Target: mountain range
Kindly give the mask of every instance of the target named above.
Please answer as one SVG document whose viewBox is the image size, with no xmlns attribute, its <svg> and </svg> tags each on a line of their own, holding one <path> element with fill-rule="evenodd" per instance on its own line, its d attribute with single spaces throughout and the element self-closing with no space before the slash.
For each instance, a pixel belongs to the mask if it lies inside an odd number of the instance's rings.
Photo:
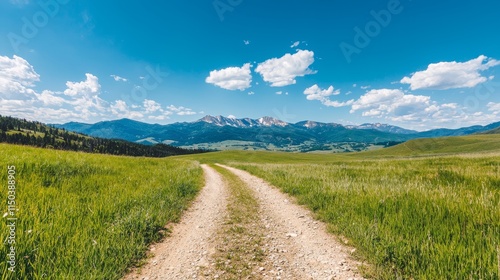
<svg viewBox="0 0 500 280">
<path fill-rule="evenodd" d="M 336 123 L 326 123 L 311 121 L 303 121 L 295 123 L 290 123 L 271 117 L 264 117 L 257 119 L 245 118 L 239 119 L 220 116 L 206 116 L 196 121 L 169 124 L 165 125 L 144 123 L 128 119 L 101 122 L 94 124 L 89 124 L 73 122 L 53 126 L 96 137 L 121 139 L 146 144 L 154 144 L 161 143 L 184 147 L 218 149 L 253 149 L 305 151 L 338 149 L 347 151 L 354 150 L 362 150 L 374 145 L 386 146 L 417 138 L 422 138 L 466 135 L 488 131 L 500 127 L 500 122 L 484 126 L 474 126 L 455 129 L 437 129 L 419 132 L 391 125 L 378 123 L 346 126 Z"/>
</svg>

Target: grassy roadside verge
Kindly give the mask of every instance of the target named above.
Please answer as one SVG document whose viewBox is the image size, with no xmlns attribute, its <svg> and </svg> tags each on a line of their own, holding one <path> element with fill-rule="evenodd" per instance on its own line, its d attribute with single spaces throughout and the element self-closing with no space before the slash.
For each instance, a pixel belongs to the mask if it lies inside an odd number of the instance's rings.
<svg viewBox="0 0 500 280">
<path fill-rule="evenodd" d="M 202 187 L 203 183 L 202 171 L 194 161 L 169 158 L 163 159 L 135 158 L 67 152 L 0 144 L 0 180 L 2 186 L 6 186 L 8 178 L 7 166 L 15 166 L 16 194 L 16 220 L 15 237 L 16 266 L 14 273 L 9 272 L 5 257 L 11 248 L 5 241 L 11 230 L 7 226 L 7 214 L 0 224 L 0 238 L 5 242 L 0 248 L 0 279 L 120 279 L 130 265 L 144 257 L 149 244 L 160 239 L 164 226 L 169 222 L 178 220 L 181 214 Z M 1 215 L 7 210 L 8 191 L 7 187 L 0 189 Z"/>
<path fill-rule="evenodd" d="M 214 257 L 215 263 L 215 271 L 205 271 L 206 274 L 218 275 L 219 279 L 254 279 L 252 272 L 255 272 L 259 263 L 263 261 L 264 255 L 262 248 L 263 236 L 259 230 L 261 221 L 259 215 L 259 205 L 251 190 L 235 175 L 226 169 L 216 165 L 209 165 L 222 175 L 229 189 L 229 197 L 227 209 L 227 214 L 223 225 L 219 233 L 220 238 L 218 247 Z"/>
</svg>

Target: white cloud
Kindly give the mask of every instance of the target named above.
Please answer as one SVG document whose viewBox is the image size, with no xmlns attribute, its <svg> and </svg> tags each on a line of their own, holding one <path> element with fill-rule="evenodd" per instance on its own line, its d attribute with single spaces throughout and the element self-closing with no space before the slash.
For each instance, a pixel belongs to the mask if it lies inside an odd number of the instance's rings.
<svg viewBox="0 0 500 280">
<path fill-rule="evenodd" d="M 280 58 L 273 58 L 259 64 L 255 71 L 261 75 L 265 81 L 271 83 L 271 87 L 279 87 L 296 84 L 295 78 L 317 73 L 308 68 L 314 63 L 314 52 L 306 50 L 299 50 L 294 54 L 287 54 Z"/>
<path fill-rule="evenodd" d="M 191 111 L 180 111 L 182 112 L 178 112 L 177 115 L 182 116 L 195 115 L 198 113 Z"/>
<path fill-rule="evenodd" d="M 472 88 L 479 84 L 486 82 L 488 78 L 481 75 L 481 72 L 495 66 L 500 65 L 500 61 L 482 55 L 477 58 L 466 62 L 441 62 L 433 64 L 430 64 L 426 70 L 417 72 L 410 77 L 404 77 L 400 82 L 404 84 L 410 84 L 410 88 L 413 90 L 422 89 L 434 89 L 443 90 L 457 88 Z"/>
<path fill-rule="evenodd" d="M 79 82 L 72 82 L 68 81 L 66 84 L 67 88 L 63 94 L 67 96 L 71 99 L 65 102 L 73 106 L 83 119 L 95 118 L 104 116 L 109 105 L 108 103 L 99 97 L 101 86 L 97 77 L 90 73 L 86 73 L 86 80 Z"/>
<path fill-rule="evenodd" d="M 320 88 L 320 87 L 316 84 L 304 90 L 304 94 L 306 94 L 308 100 L 321 100 L 332 95 L 336 95 L 340 94 L 340 90 L 334 90 L 334 86 L 331 86 L 327 89 L 324 90 Z"/>
<path fill-rule="evenodd" d="M 21 94 L 25 96 L 33 95 L 35 92 L 33 88 L 36 82 L 40 81 L 40 76 L 35 71 L 32 65 L 31 65 L 24 59 L 18 56 L 14 55 L 12 59 L 6 56 L 0 56 L 0 95 L 12 96 L 13 95 L 17 97 Z"/>
<path fill-rule="evenodd" d="M 76 82 L 66 81 L 66 90 L 59 92 L 44 89 L 40 94 L 33 89 L 35 82 L 39 81 L 40 77 L 26 60 L 16 56 L 12 58 L 0 56 L 0 114 L 6 115 L 49 123 L 62 123 L 72 121 L 97 122 L 97 121 L 120 118 L 128 118 L 141 121 L 152 120 L 164 120 L 174 113 L 181 116 L 198 114 L 191 109 L 182 106 L 178 107 L 172 105 L 165 109 L 157 101 L 146 99 L 140 104 L 128 104 L 123 100 L 117 100 L 108 102 L 100 98 L 101 92 L 101 86 L 97 77 L 87 72 L 85 81 Z"/>
<path fill-rule="evenodd" d="M 488 111 L 489 111 L 496 115 L 500 115 L 500 103 L 489 102 L 487 105 Z"/>
<path fill-rule="evenodd" d="M 305 89 L 304 93 L 307 97 L 306 96 L 307 100 L 316 100 L 320 101 L 323 105 L 331 107 L 340 107 L 347 106 L 351 105 L 354 101 L 355 100 L 351 100 L 344 102 L 334 101 L 330 100 L 329 96 L 339 95 L 341 91 L 337 90 L 334 90 L 334 86 L 331 86 L 327 89 L 322 89 L 316 84 L 306 89 Z"/>
<path fill-rule="evenodd" d="M 335 108 L 348 106 L 352 104 L 353 104 L 354 100 L 350 100 L 343 102 L 328 100 L 324 100 L 326 101 L 322 101 L 323 105 L 330 107 L 335 107 Z"/>
<path fill-rule="evenodd" d="M 365 86 L 361 86 L 360 88 L 363 90 L 369 89 L 371 86 L 369 85 Z"/>
<path fill-rule="evenodd" d="M 247 93 L 249 94 L 247 95 L 254 95 L 256 93 L 252 91 L 251 91 Z"/>
<path fill-rule="evenodd" d="M 47 90 L 43 90 L 41 94 L 37 94 L 37 98 L 45 104 L 43 105 L 53 105 L 60 106 L 67 102 L 66 101 L 64 98 L 57 96 L 57 94 L 53 92 Z"/>
<path fill-rule="evenodd" d="M 243 41 L 245 45 L 249 45 L 251 42 L 249 40 L 245 40 Z"/>
<path fill-rule="evenodd" d="M 152 113 L 160 111 L 160 112 L 164 111 L 161 109 L 161 105 L 157 102 L 153 100 L 151 100 L 145 99 L 143 103 L 144 108 L 147 114 L 148 113 Z"/>
<path fill-rule="evenodd" d="M 119 118 L 140 119 L 144 117 L 144 116 L 145 115 L 140 112 L 136 111 L 130 109 L 126 102 L 122 100 L 117 100 L 112 104 L 110 105 L 110 109 L 113 115 L 118 118 Z"/>
<path fill-rule="evenodd" d="M 173 105 L 170 105 L 166 108 L 170 111 L 180 116 L 192 115 L 196 115 L 197 113 L 193 111 L 192 110 L 192 109 L 184 107 L 183 106 L 177 107 Z"/>
<path fill-rule="evenodd" d="M 293 43 L 290 47 L 291 48 L 295 48 L 299 46 L 300 45 L 300 41 L 297 41 Z"/>
<path fill-rule="evenodd" d="M 86 73 L 86 80 L 81 82 L 72 82 L 68 81 L 66 84 L 67 88 L 64 92 L 65 95 L 72 96 L 82 95 L 85 96 L 91 96 L 97 94 L 100 90 L 100 85 L 97 77 L 89 73 Z"/>
<path fill-rule="evenodd" d="M 127 82 L 128 80 L 128 79 L 121 77 L 117 75 L 110 75 L 110 77 L 112 77 L 115 81 L 120 82 L 118 81 Z"/>
<path fill-rule="evenodd" d="M 211 71 L 209 77 L 206 78 L 206 83 L 213 84 L 224 89 L 231 90 L 238 90 L 242 91 L 251 87 L 252 77 L 250 69 L 253 65 L 247 63 L 240 67 L 231 67 L 219 70 L 215 70 Z"/>
<path fill-rule="evenodd" d="M 360 111 L 363 117 L 379 118 L 403 124 L 406 127 L 416 129 L 426 129 L 442 127 L 458 127 L 470 125 L 484 124 L 495 121 L 495 115 L 481 112 L 471 112 L 466 108 L 456 103 L 448 103 L 440 104 L 432 99 L 428 96 L 409 94 L 397 89 L 372 89 L 352 104 L 351 113 Z M 496 107 L 492 103 L 489 110 L 493 112 Z"/>
<path fill-rule="evenodd" d="M 281 91 L 276 92 L 277 95 L 282 95 L 284 93 Z"/>
<path fill-rule="evenodd" d="M 385 116 L 389 115 L 395 117 L 403 116 L 403 115 L 407 116 L 415 113 L 419 113 L 431 106 L 430 97 L 426 96 L 406 94 L 402 91 L 398 89 L 374 89 L 361 96 L 358 100 L 353 103 L 351 113 L 361 110 L 363 116 Z"/>
</svg>

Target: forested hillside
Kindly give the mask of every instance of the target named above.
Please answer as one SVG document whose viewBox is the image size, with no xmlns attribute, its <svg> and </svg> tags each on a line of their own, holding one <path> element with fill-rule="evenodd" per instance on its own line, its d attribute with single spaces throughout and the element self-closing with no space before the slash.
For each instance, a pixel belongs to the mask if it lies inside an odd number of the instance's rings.
<svg viewBox="0 0 500 280">
<path fill-rule="evenodd" d="M 199 150 L 188 150 L 163 144 L 159 144 L 152 146 L 148 146 L 121 140 L 105 139 L 92 137 L 49 126 L 42 123 L 9 117 L 0 116 L 0 142 L 7 143 L 63 150 L 80 151 L 92 153 L 119 155 L 157 157 L 162 157 L 176 155 L 199 153 L 205 151 Z"/>
</svg>

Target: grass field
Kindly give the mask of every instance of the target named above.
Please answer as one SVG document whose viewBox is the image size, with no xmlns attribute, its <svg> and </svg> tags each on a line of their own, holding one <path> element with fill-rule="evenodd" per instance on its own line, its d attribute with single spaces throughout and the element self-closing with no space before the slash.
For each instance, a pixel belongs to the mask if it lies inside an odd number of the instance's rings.
<svg viewBox="0 0 500 280">
<path fill-rule="evenodd" d="M 454 138 L 414 140 L 404 144 L 383 150 L 353 154 L 329 155 L 289 154 L 249 152 L 245 153 L 229 152 L 203 155 L 196 157 L 204 162 L 222 162 L 248 171 L 270 182 L 285 192 L 297 197 L 299 202 L 313 210 L 320 219 L 328 223 L 331 231 L 346 238 L 351 244 L 358 248 L 359 256 L 375 265 L 368 273 L 376 279 L 499 279 L 500 205 L 500 137 L 488 135 Z"/>
<path fill-rule="evenodd" d="M 16 261 L 15 274 L 8 271 L 9 265 L 6 261 L 10 248 L 7 237 L 10 233 L 6 219 L 12 217 L 7 213 L 0 224 L 0 236 L 4 243 L 0 250 L 0 279 L 120 279 L 127 268 L 145 256 L 148 244 L 161 238 L 164 225 L 177 219 L 202 186 L 202 171 L 196 163 L 180 159 L 155 159 L 120 157 L 59 151 L 0 144 L 0 167 L 0 181 L 3 187 L 0 191 L 0 201 L 4 204 L 2 214 L 7 211 L 8 196 L 8 166 L 15 166 L 16 205 L 15 244 Z"/>
<path fill-rule="evenodd" d="M 202 186 L 203 178 L 198 162 L 228 164 L 248 171 L 270 182 L 314 211 L 318 218 L 328 223 L 329 229 L 358 249 L 356 254 L 374 265 L 367 273 L 375 279 L 498 279 L 500 275 L 499 255 L 500 237 L 500 135 L 478 135 L 468 137 L 414 140 L 388 149 L 358 153 L 332 155 L 258 152 L 224 152 L 159 159 L 134 158 L 67 152 L 1 144 L 0 198 L 7 212 L 0 226 L 0 236 L 5 244 L 0 250 L 0 279 L 119 279 L 129 267 L 144 258 L 149 244 L 160 239 L 165 225 L 177 219 Z M 9 179 L 8 166 L 15 166 L 16 238 L 16 274 L 8 272 L 7 255 L 10 249 L 8 219 L 12 217 L 7 210 Z"/>
</svg>

